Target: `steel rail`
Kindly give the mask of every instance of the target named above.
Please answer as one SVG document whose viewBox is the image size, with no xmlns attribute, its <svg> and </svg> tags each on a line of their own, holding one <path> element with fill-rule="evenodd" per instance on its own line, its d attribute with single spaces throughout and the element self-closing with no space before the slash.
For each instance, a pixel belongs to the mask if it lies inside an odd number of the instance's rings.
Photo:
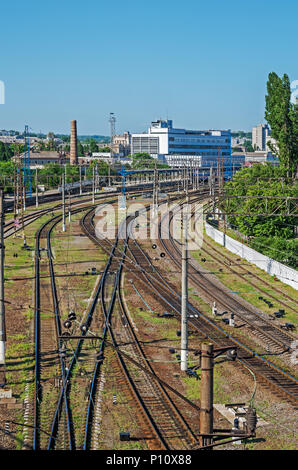
<svg viewBox="0 0 298 470">
<path fill-rule="evenodd" d="M 211 331 L 202 328 L 202 326 L 197 319 L 189 319 L 190 323 L 211 341 L 217 343 L 216 338 L 214 338 L 214 331 L 218 331 L 226 338 L 232 341 L 234 345 L 240 347 L 243 353 L 248 353 L 250 361 L 246 363 L 255 369 L 254 370 L 258 369 L 258 376 L 267 382 L 272 387 L 274 386 L 282 392 L 283 396 L 287 396 L 292 402 L 297 403 L 297 392 L 291 393 L 291 389 L 297 390 L 297 379 L 259 355 L 227 333 L 203 314 L 190 304 L 188 305 L 191 312 L 197 315 L 211 327 Z M 167 281 L 162 282 L 158 281 L 158 287 L 154 286 L 153 276 L 149 276 L 145 269 L 140 265 L 144 276 L 157 296 L 161 298 L 168 306 L 172 307 L 178 316 L 180 315 L 180 305 L 174 305 L 173 298 L 180 298 L 176 291 L 170 287 Z M 145 255 L 139 244 L 134 239 L 134 243 L 152 267 L 162 280 L 163 277 L 153 266 L 147 255 Z M 165 288 L 172 293 L 170 297 L 166 297 L 160 293 Z M 282 382 L 282 378 L 277 374 L 281 374 L 285 381 L 288 381 L 283 388 Z M 265 370 L 261 371 L 261 363 L 265 368 Z M 139 262 L 134 254 L 135 261 L 139 263 Z M 254 360 L 254 365 L 251 364 Z"/>
<path fill-rule="evenodd" d="M 114 285 L 113 291 L 108 310 L 107 312 L 106 303 L 104 297 L 104 287 L 101 292 L 101 296 L 103 309 L 107 320 L 106 323 L 108 326 L 115 350 L 116 350 L 117 356 L 121 366 L 129 382 L 130 387 L 134 394 L 138 399 L 139 403 L 141 403 L 142 409 L 150 423 L 151 427 L 159 439 L 162 444 L 163 448 L 167 449 L 169 448 L 160 431 L 151 416 L 150 412 L 143 401 L 137 389 L 134 384 L 132 377 L 130 375 L 116 341 L 110 323 L 110 317 L 114 307 L 116 299 L 116 294 L 118 295 L 118 299 L 122 313 L 125 313 L 125 309 L 122 300 L 120 289 L 121 276 L 124 260 L 126 256 L 127 240 L 126 238 L 124 249 L 121 253 L 122 255 L 119 268 L 116 275 Z M 192 437 L 193 440 L 198 441 L 190 429 L 177 408 L 162 386 L 162 392 L 170 404 L 173 411 L 179 418 Z M 119 241 L 117 236 L 117 239 L 113 247 L 113 249 L 106 267 L 104 278 L 104 282 L 113 257 L 115 253 L 115 249 Z M 142 351 L 142 356 L 150 372 L 152 369 L 146 360 Z M 142 350 L 136 338 L 136 344 L 140 354 Z M 91 239 L 100 245 L 100 241 L 96 239 L 92 234 Z M 128 223 L 129 219 L 137 216 L 130 216 L 126 219 L 126 223 Z M 87 446 L 87 439 L 86 441 L 85 440 Z"/>
<path fill-rule="evenodd" d="M 201 274 L 190 260 L 190 265 L 196 273 L 189 273 L 189 278 L 210 297 L 210 293 L 211 289 L 213 298 L 226 308 L 230 310 L 236 310 L 236 313 L 240 318 L 269 339 L 288 351 L 291 349 L 291 344 L 295 337 L 282 331 L 278 328 L 274 326 L 267 320 L 259 314 L 251 310 L 247 307 L 243 307 L 239 301 L 230 296 L 228 292 L 223 291 L 218 288 L 211 279 L 208 279 Z M 176 252 L 180 260 L 181 252 L 170 232 L 170 242 L 173 249 Z M 247 314 L 252 315 L 264 324 L 262 327 L 255 325 L 254 321 L 250 320 L 245 317 L 245 310 Z M 176 265 L 180 267 L 180 261 L 173 255 L 175 254 L 169 252 L 169 254 Z M 167 249 L 164 240 L 161 240 L 161 232 L 159 231 L 161 241 L 165 249 Z M 269 328 L 274 334 L 268 332 L 263 328 L 265 327 Z M 171 224 L 172 216 L 169 217 L 169 225 Z M 200 278 L 194 276 L 194 274 L 198 274 Z M 222 300 L 224 295 L 227 300 Z M 280 338 L 273 335 L 275 334 L 280 336 Z M 161 220 L 159 227 L 161 227 L 162 222 Z"/>
</svg>

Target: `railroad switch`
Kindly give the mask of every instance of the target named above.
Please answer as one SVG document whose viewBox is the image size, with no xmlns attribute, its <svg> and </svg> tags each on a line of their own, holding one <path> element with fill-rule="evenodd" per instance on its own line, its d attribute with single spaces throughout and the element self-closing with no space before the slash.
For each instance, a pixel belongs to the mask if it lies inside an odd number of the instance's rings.
<svg viewBox="0 0 298 470">
<path fill-rule="evenodd" d="M 195 372 L 192 368 L 188 368 L 186 371 L 187 375 L 191 377 L 195 377 L 197 381 L 199 378 L 199 377 L 196 371 Z"/>
<path fill-rule="evenodd" d="M 157 316 L 160 317 L 165 318 L 169 318 L 174 317 L 174 314 L 172 313 L 166 312 L 162 312 L 164 313 L 157 313 Z"/>
<path fill-rule="evenodd" d="M 295 330 L 295 328 L 294 324 L 290 323 L 286 322 L 288 323 L 282 324 L 280 324 L 280 327 L 291 331 Z"/>
<path fill-rule="evenodd" d="M 274 312 L 275 317 L 280 318 L 284 316 L 286 314 L 284 309 L 279 309 L 279 310 L 278 312 Z"/>
</svg>

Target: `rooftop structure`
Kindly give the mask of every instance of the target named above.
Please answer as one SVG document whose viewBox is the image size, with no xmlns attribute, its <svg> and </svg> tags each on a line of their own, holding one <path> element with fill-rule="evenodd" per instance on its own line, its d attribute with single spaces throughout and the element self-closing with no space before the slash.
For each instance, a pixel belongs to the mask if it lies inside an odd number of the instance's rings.
<svg viewBox="0 0 298 470">
<path fill-rule="evenodd" d="M 33 152 L 31 150 L 30 165 L 30 169 L 41 168 L 43 168 L 45 164 L 55 163 L 63 165 L 69 162 L 69 158 L 66 157 L 65 154 L 59 153 L 55 151 L 51 151 Z M 22 162 L 24 159 L 24 155 L 22 155 L 18 158 L 20 158 Z M 13 159 L 16 157 L 12 157 Z"/>
</svg>

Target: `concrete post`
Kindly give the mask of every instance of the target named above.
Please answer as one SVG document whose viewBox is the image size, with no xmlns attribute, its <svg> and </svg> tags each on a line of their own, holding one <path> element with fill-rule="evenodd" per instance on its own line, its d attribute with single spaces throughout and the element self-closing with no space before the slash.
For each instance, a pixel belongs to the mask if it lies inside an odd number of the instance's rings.
<svg viewBox="0 0 298 470">
<path fill-rule="evenodd" d="M 80 178 L 80 195 L 82 195 L 82 169 L 81 164 L 79 168 Z"/>
<path fill-rule="evenodd" d="M 3 191 L 4 190 L 0 189 L 0 364 L 5 366 L 5 347 L 6 337 L 5 314 L 4 286 L 4 259 L 5 251 L 4 253 L 5 248 L 4 243 L 4 222 L 5 218 L 4 203 Z"/>
<path fill-rule="evenodd" d="M 181 297 L 181 371 L 187 371 L 188 355 L 188 318 L 187 320 L 188 312 L 188 214 L 183 213 L 182 216 L 183 225 L 182 228 L 182 273 L 181 284 L 182 288 Z"/>
<path fill-rule="evenodd" d="M 25 180 L 25 176 L 23 176 L 23 211 L 27 210 L 26 209 L 26 195 Z"/>
<path fill-rule="evenodd" d="M 213 345 L 210 343 L 202 343 L 201 348 L 201 378 L 200 409 L 200 434 L 213 434 Z M 201 436 L 201 446 L 212 444 L 212 438 Z"/>
<path fill-rule="evenodd" d="M 95 201 L 95 168 L 93 165 L 92 180 L 92 202 L 94 205 Z"/>
<path fill-rule="evenodd" d="M 69 190 L 68 205 L 68 220 L 70 224 L 71 221 L 71 194 Z"/>
<path fill-rule="evenodd" d="M 39 205 L 38 194 L 38 168 L 36 168 L 35 178 L 36 192 L 36 207 L 37 209 Z"/>
<path fill-rule="evenodd" d="M 62 174 L 62 231 L 64 232 L 66 231 L 65 216 L 65 174 Z"/>
</svg>

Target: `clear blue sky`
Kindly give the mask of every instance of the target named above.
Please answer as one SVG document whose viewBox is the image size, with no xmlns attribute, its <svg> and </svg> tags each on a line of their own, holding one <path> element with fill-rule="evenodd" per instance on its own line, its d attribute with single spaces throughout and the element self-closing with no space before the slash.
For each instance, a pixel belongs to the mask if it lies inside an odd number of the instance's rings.
<svg viewBox="0 0 298 470">
<path fill-rule="evenodd" d="M 151 120 L 167 117 L 174 120 L 174 126 L 194 129 L 217 128 L 251 130 L 252 126 L 264 121 L 264 100 L 268 73 L 274 71 L 279 74 L 287 73 L 292 81 L 298 78 L 297 41 L 298 2 L 291 0 L 224 0 L 201 1 L 152 0 L 147 2 L 141 0 L 85 1 L 54 0 L 42 2 L 33 0 L 2 2 L 0 36 L 1 41 L 0 64 L 0 78 L 6 85 L 6 105 L 0 105 L 0 128 L 23 130 L 26 123 L 36 132 L 70 132 L 70 119 L 78 119 L 78 134 L 98 134 L 109 135 L 108 113 L 114 112 L 116 116 L 116 132 L 127 130 L 134 132 L 146 130 Z"/>
</svg>

